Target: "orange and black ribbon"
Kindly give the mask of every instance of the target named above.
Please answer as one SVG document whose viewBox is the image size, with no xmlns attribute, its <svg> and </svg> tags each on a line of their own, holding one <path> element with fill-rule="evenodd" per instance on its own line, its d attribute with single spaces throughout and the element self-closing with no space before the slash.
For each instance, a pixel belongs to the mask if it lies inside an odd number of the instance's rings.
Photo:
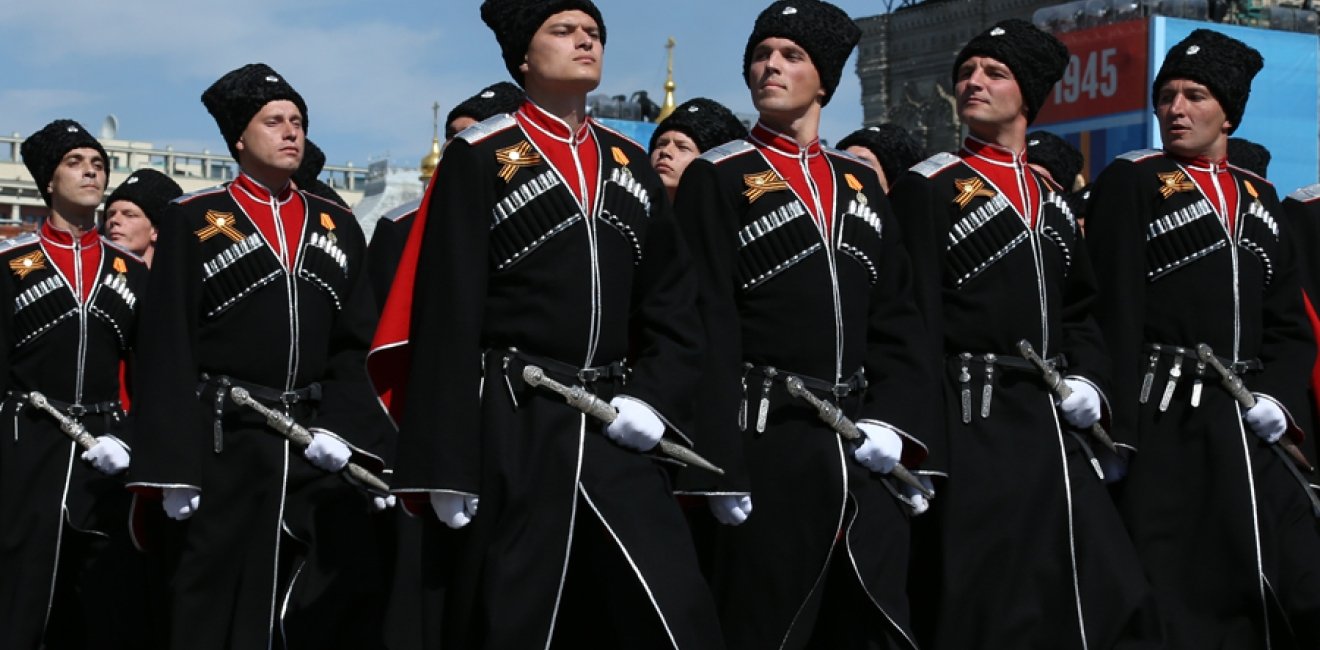
<svg viewBox="0 0 1320 650">
<path fill-rule="evenodd" d="M 503 165 L 498 174 L 507 184 L 512 178 L 519 168 L 535 166 L 542 163 L 542 158 L 527 141 L 523 141 L 518 144 L 503 148 L 496 151 L 496 161 Z"/>
<path fill-rule="evenodd" d="M 1190 181 L 1182 170 L 1175 170 L 1175 171 L 1163 173 L 1156 173 L 1162 185 L 1159 190 L 1162 198 L 1167 199 L 1177 192 L 1195 191 L 1195 185 Z"/>
<path fill-rule="evenodd" d="M 983 180 L 978 177 L 963 179 L 956 179 L 954 183 L 959 193 L 953 200 L 961 208 L 965 209 L 972 200 L 977 197 L 993 198 L 997 194 L 992 189 L 987 188 Z"/>
<path fill-rule="evenodd" d="M 204 217 L 209 225 L 195 232 L 200 241 L 204 242 L 218 234 L 222 234 L 235 242 L 243 241 L 244 236 L 234 228 L 235 217 L 232 213 L 208 210 Z"/>
<path fill-rule="evenodd" d="M 38 250 L 14 259 L 9 262 L 10 269 L 17 275 L 19 279 L 25 279 L 28 274 L 36 270 L 45 269 L 45 256 L 42 251 Z"/>
<path fill-rule="evenodd" d="M 787 190 L 789 186 L 774 170 L 770 169 L 758 174 L 744 174 L 744 182 L 747 188 L 742 194 L 748 198 L 749 203 L 753 203 L 767 193 L 777 191 Z"/>
</svg>

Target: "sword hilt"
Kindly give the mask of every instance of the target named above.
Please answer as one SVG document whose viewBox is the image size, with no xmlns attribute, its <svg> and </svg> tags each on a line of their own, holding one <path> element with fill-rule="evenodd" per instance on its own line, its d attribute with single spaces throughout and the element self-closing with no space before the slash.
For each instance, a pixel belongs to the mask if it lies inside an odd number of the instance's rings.
<svg viewBox="0 0 1320 650">
<path fill-rule="evenodd" d="M 543 387 L 563 397 L 570 406 L 606 424 L 613 422 L 619 414 L 614 407 L 580 386 L 569 387 L 547 376 L 541 367 L 529 364 L 524 366 L 522 376 L 525 383 L 534 387 Z M 667 457 L 692 465 L 719 475 L 724 475 L 725 471 L 690 449 L 671 441 L 661 439 L 657 444 L 657 448 Z"/>
<path fill-rule="evenodd" d="M 864 435 L 853 421 L 845 415 L 839 407 L 817 397 L 806 389 L 804 382 L 799 377 L 789 376 L 784 379 L 785 387 L 790 396 L 802 399 L 815 408 L 819 418 L 846 440 L 854 443 L 863 441 Z M 929 499 L 936 495 L 928 488 L 904 466 L 897 462 L 889 473 L 896 479 L 921 493 Z"/>
<path fill-rule="evenodd" d="M 1063 379 L 1060 373 L 1042 359 L 1028 340 L 1023 339 L 1018 342 L 1017 346 L 1021 355 L 1038 368 L 1046 385 L 1052 390 L 1060 401 L 1066 400 L 1072 395 L 1073 391 Z M 1118 454 L 1117 446 L 1102 425 L 1097 421 L 1088 428 L 1088 432 L 1099 442 L 1113 453 Z M 1099 469 L 1097 461 L 1093 465 L 1099 474 L 1104 474 Z"/>
<path fill-rule="evenodd" d="M 1221 382 L 1232 396 L 1243 408 L 1250 409 L 1254 407 L 1257 401 L 1255 397 L 1246 387 L 1240 376 L 1222 364 L 1209 345 L 1204 343 L 1199 343 L 1196 348 L 1198 357 L 1201 361 L 1215 370 L 1221 377 Z M 1314 468 L 1304 454 L 1286 433 L 1275 442 L 1299 466 L 1308 472 L 1313 472 Z"/>
<path fill-rule="evenodd" d="M 1027 339 L 1023 339 L 1018 342 L 1017 346 L 1021 355 L 1038 368 L 1047 386 L 1054 391 L 1060 400 L 1067 399 L 1072 393 L 1072 389 L 1064 382 L 1060 373 L 1041 358 L 1032 345 Z"/>
<path fill-rule="evenodd" d="M 56 420 L 62 432 L 63 432 L 85 450 L 91 450 L 97 443 L 95 437 L 91 435 L 81 423 L 69 417 L 51 404 L 45 395 L 37 391 L 30 391 L 27 399 L 32 406 L 49 414 Z"/>
<path fill-rule="evenodd" d="M 307 429 L 296 423 L 291 416 L 271 408 L 254 399 L 245 388 L 234 386 L 229 389 L 230 398 L 237 404 L 252 409 L 265 418 L 268 425 L 302 450 L 312 443 L 313 436 Z M 348 462 L 339 472 L 344 474 L 365 491 L 375 496 L 387 497 L 391 494 L 389 485 L 369 470 L 356 463 Z"/>
<path fill-rule="evenodd" d="M 1245 408 L 1249 409 L 1255 406 L 1256 402 L 1255 396 L 1251 394 L 1240 377 L 1235 372 L 1223 365 L 1210 346 L 1204 343 L 1199 343 L 1196 348 L 1198 359 L 1210 367 L 1220 376 L 1222 385 L 1227 389 L 1231 396 L 1235 400 Z"/>
</svg>

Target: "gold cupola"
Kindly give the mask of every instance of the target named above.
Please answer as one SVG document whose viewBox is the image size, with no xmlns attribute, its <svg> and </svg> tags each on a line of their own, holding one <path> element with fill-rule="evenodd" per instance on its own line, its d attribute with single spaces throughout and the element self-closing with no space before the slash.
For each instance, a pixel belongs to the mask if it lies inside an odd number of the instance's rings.
<svg viewBox="0 0 1320 650">
<path fill-rule="evenodd" d="M 655 121 L 658 123 L 662 121 L 672 114 L 676 108 L 675 93 L 676 85 L 673 78 L 673 52 L 676 42 L 673 37 L 669 37 L 666 44 L 667 54 L 667 77 L 664 86 L 664 95 L 660 110 Z"/>
<path fill-rule="evenodd" d="M 419 180 L 425 182 L 429 181 L 439 164 L 441 156 L 441 148 L 440 141 L 438 137 L 438 113 L 440 106 L 438 102 L 434 102 L 432 107 L 433 111 L 433 139 L 429 153 L 421 159 Z"/>
</svg>

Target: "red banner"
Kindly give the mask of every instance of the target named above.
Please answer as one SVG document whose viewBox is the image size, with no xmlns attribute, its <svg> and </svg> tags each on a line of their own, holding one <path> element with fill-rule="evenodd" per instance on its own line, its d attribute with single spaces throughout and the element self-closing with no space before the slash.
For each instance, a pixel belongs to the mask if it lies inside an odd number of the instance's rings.
<svg viewBox="0 0 1320 650">
<path fill-rule="evenodd" d="M 1071 56 L 1063 78 L 1053 89 L 1033 126 L 1083 119 L 1149 108 L 1148 95 L 1148 21 L 1143 19 L 1063 33 L 1057 36 L 1068 46 Z"/>
</svg>

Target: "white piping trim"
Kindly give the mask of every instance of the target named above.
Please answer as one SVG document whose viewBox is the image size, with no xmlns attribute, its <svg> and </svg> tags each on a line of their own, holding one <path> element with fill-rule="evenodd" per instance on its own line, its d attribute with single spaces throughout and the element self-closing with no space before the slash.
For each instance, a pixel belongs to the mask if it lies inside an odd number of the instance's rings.
<svg viewBox="0 0 1320 650">
<path fill-rule="evenodd" d="M 908 644 L 913 650 L 917 650 L 918 646 L 915 642 L 896 622 L 881 605 L 874 595 L 868 589 L 859 569 L 851 546 L 850 537 L 851 530 L 856 521 L 857 513 L 855 512 L 848 524 L 847 529 L 844 533 L 843 541 L 850 564 L 861 588 L 873 605 L 881 614 L 889 624 Z M 911 506 L 910 501 L 899 496 L 901 500 Z M 890 493 L 894 492 L 890 487 Z"/>
<path fill-rule="evenodd" d="M 1088 645 L 1077 558 L 1073 497 L 1070 472 L 1068 466 L 1067 450 L 1059 417 L 1058 411 L 1053 404 L 1052 398 L 1047 395 L 1044 399 L 1048 400 L 1047 406 L 1054 423 L 1065 492 L 1070 559 L 1079 634 L 1081 641 L 1081 650 L 1088 650 Z"/>
<path fill-rule="evenodd" d="M 586 413 L 579 415 L 578 451 L 573 483 L 572 505 L 570 509 L 570 519 L 560 579 L 556 591 L 555 599 L 544 645 L 544 650 L 550 650 L 554 637 L 554 632 L 566 581 L 576 525 L 577 505 L 577 496 L 579 488 L 584 452 L 584 447 L 586 432 Z"/>
<path fill-rule="evenodd" d="M 613 539 L 637 578 L 656 612 L 672 646 L 677 650 L 679 647 L 668 622 L 647 581 L 624 545 L 601 512 L 597 508 L 579 481 L 577 487 L 578 491 Z"/>
<path fill-rule="evenodd" d="M 842 440 L 838 435 L 834 436 L 840 464 L 841 480 L 841 492 L 838 510 L 838 516 L 831 543 L 824 562 L 815 582 L 802 600 L 797 611 L 794 615 L 784 632 L 779 645 L 780 650 L 784 649 L 797 622 L 813 593 L 819 588 L 829 568 L 837 542 L 834 541 L 842 530 L 848 496 L 848 467 L 842 444 Z"/>
<path fill-rule="evenodd" d="M 303 559 L 293 573 L 287 587 L 281 604 L 279 616 L 279 624 L 285 649 L 287 650 L 289 646 L 289 641 L 285 624 L 285 619 L 295 584 L 302 571 L 306 565 L 306 560 Z"/>
<path fill-rule="evenodd" d="M 64 525 L 67 515 L 67 501 L 70 481 L 74 460 L 75 444 L 72 440 L 68 442 L 69 455 L 66 465 L 66 473 L 61 501 L 61 509 L 57 531 L 54 559 L 52 566 L 50 583 L 45 617 L 42 626 L 44 631 L 49 623 L 55 593 L 61 552 Z"/>
<path fill-rule="evenodd" d="M 1272 648 L 1269 625 L 1269 613 L 1265 593 L 1265 574 L 1263 568 L 1256 489 L 1254 482 L 1254 471 L 1252 464 L 1249 440 L 1241 417 L 1243 413 L 1241 405 L 1237 405 L 1238 415 L 1237 426 L 1242 449 L 1251 506 L 1252 526 L 1257 578 L 1258 582 L 1261 610 L 1265 622 L 1264 629 L 1266 650 Z"/>
<path fill-rule="evenodd" d="M 285 440 L 283 444 L 283 467 L 282 472 L 279 511 L 275 527 L 274 560 L 272 564 L 272 582 L 269 596 L 270 600 L 267 630 L 273 630 L 276 619 L 276 610 L 279 591 L 278 587 L 281 538 L 284 526 L 284 516 L 287 496 L 289 457 L 289 441 Z M 268 631 L 267 650 L 273 650 L 274 637 Z"/>
</svg>

